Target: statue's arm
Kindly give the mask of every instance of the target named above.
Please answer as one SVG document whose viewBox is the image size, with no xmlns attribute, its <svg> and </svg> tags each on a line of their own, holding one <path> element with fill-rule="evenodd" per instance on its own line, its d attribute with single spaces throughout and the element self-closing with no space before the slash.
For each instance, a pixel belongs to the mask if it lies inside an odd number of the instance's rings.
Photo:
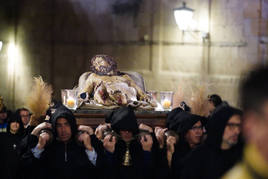
<svg viewBox="0 0 268 179">
<path fill-rule="evenodd" d="M 124 78 L 129 82 L 129 86 L 130 86 L 136 89 L 137 91 L 137 96 L 139 100 L 146 100 L 148 97 L 144 91 L 137 85 L 136 84 L 134 80 L 127 75 L 125 75 L 127 74 L 123 75 L 123 79 Z"/>
<path fill-rule="evenodd" d="M 93 80 L 93 74 L 90 72 L 86 72 L 84 73 L 80 76 L 79 81 L 78 88 L 79 94 L 86 92 L 88 92 L 88 94 L 91 94 L 93 90 L 94 86 L 93 83 L 94 85 Z"/>
</svg>

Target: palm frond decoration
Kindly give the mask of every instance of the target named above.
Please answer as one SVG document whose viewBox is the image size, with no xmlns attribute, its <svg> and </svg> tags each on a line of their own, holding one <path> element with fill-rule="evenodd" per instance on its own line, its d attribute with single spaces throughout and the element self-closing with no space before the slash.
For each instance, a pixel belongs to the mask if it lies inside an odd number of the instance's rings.
<svg viewBox="0 0 268 179">
<path fill-rule="evenodd" d="M 192 93 L 191 100 L 190 98 L 191 113 L 194 114 L 202 116 L 207 116 L 208 112 L 207 104 L 208 105 L 206 98 L 207 96 L 206 88 L 204 86 L 200 86 L 196 88 Z"/>
<path fill-rule="evenodd" d="M 32 113 L 30 121 L 30 125 L 32 126 L 36 126 L 44 121 L 47 109 L 48 109 L 51 102 L 52 94 L 52 87 L 43 81 L 42 77 L 40 76 L 38 77 L 34 77 L 33 81 L 33 85 L 26 102 L 26 106 L 29 108 Z"/>
</svg>

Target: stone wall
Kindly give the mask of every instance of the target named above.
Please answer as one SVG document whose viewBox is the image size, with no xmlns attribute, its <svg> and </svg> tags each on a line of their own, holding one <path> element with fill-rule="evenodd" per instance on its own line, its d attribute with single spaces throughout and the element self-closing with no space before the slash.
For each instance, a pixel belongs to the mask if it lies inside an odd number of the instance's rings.
<svg viewBox="0 0 268 179">
<path fill-rule="evenodd" d="M 145 80 L 147 90 L 169 90 L 176 91 L 179 86 L 183 88 L 188 99 L 194 87 L 205 86 L 207 93 L 217 93 L 233 105 L 237 105 L 237 89 L 241 73 L 245 72 L 253 65 L 260 63 L 267 63 L 267 38 L 268 0 L 206 0 L 202 1 L 196 0 L 187 0 L 187 6 L 195 9 L 194 19 L 197 23 L 198 28 L 209 32 L 209 39 L 202 39 L 202 33 L 196 32 L 181 32 L 176 25 L 172 9 L 181 6 L 183 0 L 131 0 L 127 1 L 119 0 L 40 0 L 36 1 L 28 0 L 18 1 L 10 0 L 10 2 L 18 3 L 18 6 L 6 5 L 6 9 L 10 8 L 15 9 L 18 13 L 9 18 L 4 14 L 0 14 L 0 31 L 0 40 L 4 40 L 3 49 L 0 53 L 0 66 L 1 72 L 0 94 L 4 96 L 6 102 L 11 109 L 23 105 L 31 84 L 32 77 L 40 75 L 53 86 L 55 98 L 60 100 L 60 89 L 72 88 L 77 84 L 79 76 L 89 69 L 88 60 L 96 54 L 108 54 L 115 58 L 121 71 L 136 71 L 142 74 Z M 8 65 L 7 43 L 14 39 L 20 51 L 20 63 L 15 64 L 16 72 L 13 81 L 7 74 Z M 127 2 L 126 6 L 117 3 Z"/>
</svg>

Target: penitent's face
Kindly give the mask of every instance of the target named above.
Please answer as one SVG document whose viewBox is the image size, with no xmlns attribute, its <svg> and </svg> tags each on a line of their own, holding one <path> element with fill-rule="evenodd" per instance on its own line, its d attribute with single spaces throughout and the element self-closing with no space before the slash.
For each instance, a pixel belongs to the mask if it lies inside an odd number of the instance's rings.
<svg viewBox="0 0 268 179">
<path fill-rule="evenodd" d="M 228 148 L 230 148 L 234 145 L 237 144 L 239 137 L 239 135 L 241 131 L 241 116 L 239 115 L 233 115 L 228 121 L 224 130 L 222 141 L 223 145 L 224 145 Z"/>
<path fill-rule="evenodd" d="M 66 142 L 70 140 L 72 136 L 71 126 L 70 125 L 68 121 L 64 118 L 58 118 L 56 122 L 56 128 L 58 140 L 63 141 L 61 142 Z"/>
<path fill-rule="evenodd" d="M 191 145 L 189 146 L 193 146 L 193 147 L 200 143 L 202 139 L 203 133 L 203 127 L 201 122 L 199 121 L 196 123 L 195 123 L 191 129 L 187 131 L 186 135 L 185 136 L 186 141 Z"/>
<path fill-rule="evenodd" d="M 27 125 L 29 123 L 30 117 L 29 111 L 25 110 L 21 110 L 20 113 L 21 118 L 23 125 Z"/>
<path fill-rule="evenodd" d="M 132 132 L 125 130 L 120 130 L 120 135 L 123 141 L 128 142 L 129 142 L 133 139 L 133 135 Z"/>
</svg>

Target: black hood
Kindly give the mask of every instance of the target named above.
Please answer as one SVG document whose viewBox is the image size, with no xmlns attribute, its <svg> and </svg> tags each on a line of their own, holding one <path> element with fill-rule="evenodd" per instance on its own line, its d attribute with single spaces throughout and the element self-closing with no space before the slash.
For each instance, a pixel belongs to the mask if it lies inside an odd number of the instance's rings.
<svg viewBox="0 0 268 179">
<path fill-rule="evenodd" d="M 77 133 L 78 129 L 77 131 L 77 126 L 75 118 L 71 110 L 70 110 L 64 106 L 63 105 L 59 107 L 58 107 L 54 113 L 52 114 L 51 118 L 50 122 L 51 121 L 54 134 L 57 136 L 56 129 L 56 122 L 58 118 L 65 118 L 68 122 L 70 124 L 72 133 L 72 137 L 74 137 Z"/>
<path fill-rule="evenodd" d="M 167 125 L 166 125 L 169 130 L 172 130 L 177 132 L 181 138 L 185 138 L 184 137 L 188 130 L 190 130 L 194 124 L 203 119 L 203 117 L 196 115 L 190 113 L 183 110 L 179 107 L 174 109 L 168 114 L 167 119 Z"/>
<path fill-rule="evenodd" d="M 184 139 L 185 136 L 189 129 L 190 130 L 194 125 L 194 124 L 198 122 L 199 120 L 200 122 L 200 116 L 191 114 L 192 113 L 183 112 L 176 115 L 177 120 L 179 123 L 177 130 L 177 133 L 180 135 L 181 139 Z"/>
<path fill-rule="evenodd" d="M 235 115 L 239 115 L 242 116 L 242 111 L 238 109 L 228 106 L 221 106 L 220 108 L 216 108 L 218 109 L 213 114 L 209 120 L 207 126 L 207 130 L 208 136 L 205 142 L 207 144 L 214 147 L 219 148 L 220 148 L 222 141 L 222 137 L 227 123 L 230 118 Z"/>
<path fill-rule="evenodd" d="M 138 126 L 136 116 L 133 109 L 130 107 L 120 107 L 120 108 L 116 110 L 109 114 L 109 115 L 106 119 L 106 121 L 107 123 L 111 123 L 111 128 L 118 133 L 119 133 L 120 130 L 124 130 L 131 131 L 134 135 L 138 133 Z"/>
<path fill-rule="evenodd" d="M 185 112 L 182 108 L 178 107 L 179 108 L 176 108 L 169 112 L 167 115 L 166 127 L 170 130 L 177 131 L 178 126 L 179 124 L 178 117 L 175 116 L 182 112 L 184 113 L 188 113 L 189 112 Z"/>
<path fill-rule="evenodd" d="M 208 121 L 208 118 L 203 116 L 198 115 L 194 115 L 193 113 L 193 118 L 195 118 L 199 121 L 201 122 L 202 126 L 206 126 Z"/>
</svg>

